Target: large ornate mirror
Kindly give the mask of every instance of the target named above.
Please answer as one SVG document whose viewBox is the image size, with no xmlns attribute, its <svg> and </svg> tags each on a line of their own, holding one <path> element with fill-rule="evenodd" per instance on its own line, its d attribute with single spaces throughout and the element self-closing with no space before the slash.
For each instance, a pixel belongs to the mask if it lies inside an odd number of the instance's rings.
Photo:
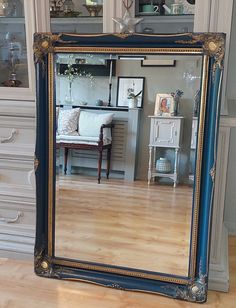
<svg viewBox="0 0 236 308">
<path fill-rule="evenodd" d="M 37 205 L 37 230 L 35 252 L 35 270 L 38 275 L 56 278 L 86 281 L 120 289 L 152 292 L 187 300 L 201 302 L 206 301 L 207 287 L 210 225 L 215 166 L 219 98 L 224 52 L 224 36 L 220 34 L 144 35 L 139 34 L 127 35 L 74 35 L 64 34 L 58 35 L 36 34 L 34 47 L 37 72 L 37 91 L 38 113 L 36 155 Z"/>
</svg>

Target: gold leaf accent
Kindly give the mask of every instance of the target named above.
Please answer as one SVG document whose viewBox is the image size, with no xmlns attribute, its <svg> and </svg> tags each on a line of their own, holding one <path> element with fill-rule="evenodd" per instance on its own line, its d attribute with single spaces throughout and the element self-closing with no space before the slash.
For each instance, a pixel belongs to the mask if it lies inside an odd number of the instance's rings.
<svg viewBox="0 0 236 308">
<path fill-rule="evenodd" d="M 120 37 L 118 38 L 125 39 L 132 35 L 133 34 L 127 33 L 114 33 L 113 36 Z"/>
<path fill-rule="evenodd" d="M 49 266 L 48 262 L 44 261 L 42 261 L 41 264 L 42 269 L 46 270 L 50 267 Z"/>
<path fill-rule="evenodd" d="M 34 43 L 33 47 L 35 60 L 35 63 L 42 63 L 44 67 L 45 65 L 45 61 L 44 59 L 47 54 L 54 51 L 54 46 L 53 46 L 56 41 L 60 42 L 61 40 L 60 41 L 61 34 L 57 35 L 53 35 L 52 33 L 36 33 L 34 37 Z"/>
</svg>

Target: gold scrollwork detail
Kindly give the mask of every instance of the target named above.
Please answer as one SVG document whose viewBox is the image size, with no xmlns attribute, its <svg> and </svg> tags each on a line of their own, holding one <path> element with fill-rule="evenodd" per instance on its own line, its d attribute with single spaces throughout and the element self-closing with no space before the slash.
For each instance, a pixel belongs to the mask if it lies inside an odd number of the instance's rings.
<svg viewBox="0 0 236 308">
<path fill-rule="evenodd" d="M 203 46 L 204 52 L 215 59 L 215 63 L 213 69 L 213 74 L 216 70 L 218 66 L 221 69 L 223 69 L 223 61 L 225 53 L 225 40 L 223 34 L 217 33 L 213 34 L 188 34 L 187 38 L 184 40 L 179 40 L 175 42 L 178 44 L 188 44 L 193 45 L 191 44 L 201 43 Z"/>
<path fill-rule="evenodd" d="M 213 184 L 215 182 L 216 170 L 215 165 L 211 168 L 210 173 L 210 175 L 212 179 Z"/>
<path fill-rule="evenodd" d="M 35 257 L 34 261 L 35 269 L 36 274 L 47 277 L 58 277 L 60 276 L 59 273 L 61 270 L 60 268 L 58 271 L 53 268 L 52 265 L 51 258 L 46 255 L 46 253 L 45 249 L 40 249 L 42 250 L 36 250 L 35 253 Z"/>
<path fill-rule="evenodd" d="M 120 37 L 118 38 L 125 39 L 132 35 L 131 33 L 113 33 L 113 36 Z"/>
<path fill-rule="evenodd" d="M 39 164 L 40 163 L 38 158 L 36 156 L 34 159 L 34 171 L 36 172 L 38 168 Z"/>
<path fill-rule="evenodd" d="M 47 270 L 49 267 L 49 265 L 47 261 L 42 261 L 41 263 L 41 267 L 43 270 Z"/>
<path fill-rule="evenodd" d="M 60 41 L 60 38 L 61 34 L 57 35 L 53 35 L 52 33 L 37 33 L 36 35 L 35 33 L 33 49 L 34 51 L 35 63 L 42 63 L 44 66 L 44 59 L 46 55 L 54 50 L 53 43 L 57 41 Z"/>
</svg>

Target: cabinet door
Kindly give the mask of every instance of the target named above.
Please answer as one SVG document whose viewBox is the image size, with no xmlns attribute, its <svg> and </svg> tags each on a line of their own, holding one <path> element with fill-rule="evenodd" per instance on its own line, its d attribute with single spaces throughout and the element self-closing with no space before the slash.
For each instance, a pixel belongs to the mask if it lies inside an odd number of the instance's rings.
<svg viewBox="0 0 236 308">
<path fill-rule="evenodd" d="M 163 147 L 179 147 L 180 135 L 180 120 L 174 120 L 162 119 L 164 120 L 156 119 L 152 119 L 151 124 L 151 145 L 153 145 Z"/>
<path fill-rule="evenodd" d="M 9 2 L 7 7 L 0 9 L 0 72 L 1 70 L 0 79 L 0 88 L 1 94 L 0 99 L 35 100 L 34 87 L 34 76 L 33 53 L 33 34 L 35 31 L 35 23 L 34 0 L 19 0 L 16 1 Z"/>
<path fill-rule="evenodd" d="M 189 3 L 185 0 L 178 0 L 178 4 L 173 0 L 168 0 L 164 1 L 154 0 L 151 3 L 145 0 L 135 0 L 135 15 L 138 17 L 142 17 L 143 19 L 137 27 L 136 31 L 146 33 L 170 33 L 189 32 L 193 32 L 194 21 L 195 5 Z M 165 3 L 165 6 L 162 5 Z"/>
<path fill-rule="evenodd" d="M 103 33 L 103 0 L 66 0 L 64 1 L 50 1 L 50 15 L 51 31 L 54 32 L 83 33 Z"/>
</svg>

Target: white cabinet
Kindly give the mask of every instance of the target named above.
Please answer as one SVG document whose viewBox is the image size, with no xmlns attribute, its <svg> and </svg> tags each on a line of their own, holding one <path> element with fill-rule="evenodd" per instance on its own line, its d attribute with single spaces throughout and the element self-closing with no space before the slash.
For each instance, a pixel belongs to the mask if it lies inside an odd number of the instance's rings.
<svg viewBox="0 0 236 308">
<path fill-rule="evenodd" d="M 159 177 L 164 177 L 172 179 L 174 182 L 174 187 L 176 187 L 178 180 L 179 151 L 181 146 L 181 142 L 183 121 L 183 117 L 170 117 L 154 116 L 150 116 L 150 131 L 149 154 L 148 184 L 150 184 L 152 178 Z M 175 153 L 174 165 L 172 173 L 161 173 L 156 170 L 156 155 L 159 148 L 167 148 L 174 149 Z"/>
<path fill-rule="evenodd" d="M 33 0 L 22 0 L 16 2 L 19 7 L 15 10 L 13 5 L 10 11 L 11 5 L 9 1 L 9 9 L 1 12 L 0 23 L 0 69 L 1 73 L 0 80 L 0 256 L 8 256 L 17 255 L 32 256 L 33 252 L 35 232 L 35 198 L 34 161 L 35 127 L 35 85 L 33 55 L 33 34 L 35 31 L 35 22 L 36 18 Z"/>
</svg>

